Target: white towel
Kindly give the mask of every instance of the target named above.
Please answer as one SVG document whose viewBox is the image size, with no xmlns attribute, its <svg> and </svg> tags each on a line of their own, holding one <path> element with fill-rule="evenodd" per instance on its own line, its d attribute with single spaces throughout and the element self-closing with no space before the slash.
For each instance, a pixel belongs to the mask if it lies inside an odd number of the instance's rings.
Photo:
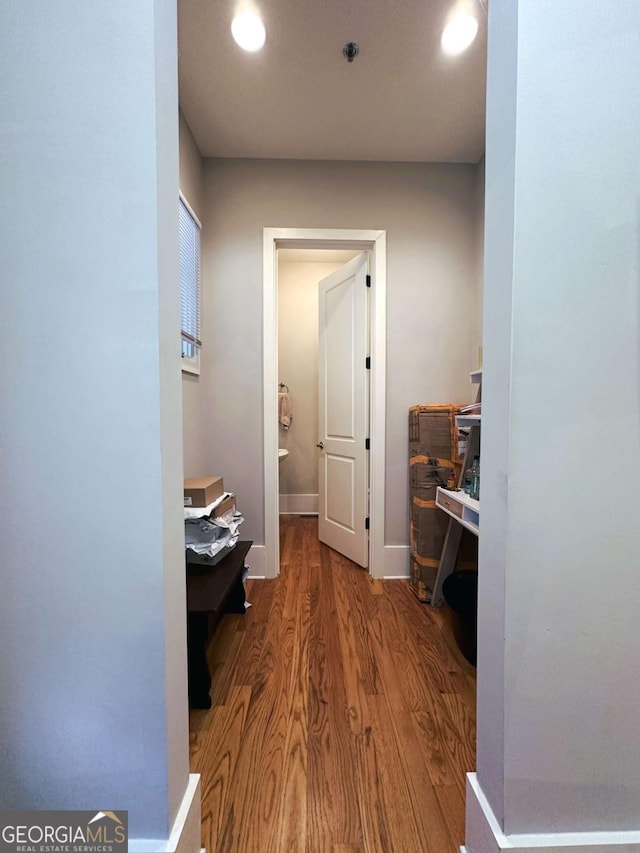
<svg viewBox="0 0 640 853">
<path fill-rule="evenodd" d="M 289 394 L 287 390 L 280 390 L 278 396 L 278 417 L 280 425 L 283 429 L 288 430 L 292 419 L 292 406 Z"/>
</svg>

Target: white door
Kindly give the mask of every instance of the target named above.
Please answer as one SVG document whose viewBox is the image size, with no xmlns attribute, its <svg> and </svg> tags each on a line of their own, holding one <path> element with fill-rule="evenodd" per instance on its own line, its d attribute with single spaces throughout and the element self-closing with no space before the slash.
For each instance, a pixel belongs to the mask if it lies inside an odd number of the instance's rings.
<svg viewBox="0 0 640 853">
<path fill-rule="evenodd" d="M 319 535 L 321 541 L 363 567 L 368 567 L 368 452 L 366 448 L 369 419 L 369 371 L 365 363 L 368 355 L 368 320 L 367 255 L 361 254 L 321 281 L 319 287 Z"/>
</svg>

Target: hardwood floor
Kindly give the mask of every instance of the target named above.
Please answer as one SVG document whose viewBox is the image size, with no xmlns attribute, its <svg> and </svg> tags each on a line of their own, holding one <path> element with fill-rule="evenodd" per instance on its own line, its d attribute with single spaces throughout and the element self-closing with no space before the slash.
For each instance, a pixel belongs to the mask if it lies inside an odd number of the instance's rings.
<svg viewBox="0 0 640 853">
<path fill-rule="evenodd" d="M 316 518 L 282 516 L 281 521 L 281 574 L 276 580 L 248 582 L 246 595 L 252 606 L 244 616 L 228 615 L 222 621 L 210 649 L 213 709 L 190 712 L 191 770 L 202 775 L 202 845 L 211 853 L 456 853 L 464 840 L 464 773 L 475 768 L 475 670 L 464 660 L 449 637 L 443 613 L 416 602 L 405 581 L 372 581 L 366 571 L 318 543 Z"/>
</svg>

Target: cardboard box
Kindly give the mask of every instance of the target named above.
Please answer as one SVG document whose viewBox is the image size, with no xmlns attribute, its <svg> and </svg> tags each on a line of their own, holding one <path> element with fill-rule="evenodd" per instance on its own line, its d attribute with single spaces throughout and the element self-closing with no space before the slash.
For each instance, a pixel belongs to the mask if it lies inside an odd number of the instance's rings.
<svg viewBox="0 0 640 853">
<path fill-rule="evenodd" d="M 441 460 L 435 457 L 414 456 L 410 457 L 410 498 L 417 497 L 424 501 L 435 501 L 437 486 L 446 486 L 449 478 L 450 469 L 455 469 L 452 464 L 446 465 L 440 464 Z"/>
<path fill-rule="evenodd" d="M 427 558 L 439 562 L 449 522 L 449 516 L 431 501 L 424 501 L 414 496 L 411 503 L 411 514 L 410 537 L 411 554 L 415 558 Z"/>
<path fill-rule="evenodd" d="M 235 494 L 229 493 L 227 497 L 211 511 L 210 517 L 217 518 L 223 515 L 230 510 L 236 511 L 236 501 Z"/>
<path fill-rule="evenodd" d="M 184 507 L 206 507 L 224 493 L 224 485 L 222 476 L 207 476 L 209 477 L 191 478 L 184 480 Z"/>
<path fill-rule="evenodd" d="M 458 411 L 458 407 L 451 404 L 436 404 L 432 405 L 422 405 L 411 407 L 409 411 L 409 457 L 419 456 L 432 457 L 440 460 L 441 464 L 451 467 L 454 462 L 460 462 L 457 450 L 457 429 L 455 425 L 455 416 Z"/>
<path fill-rule="evenodd" d="M 410 588 L 419 600 L 424 603 L 430 603 L 437 573 L 437 566 L 423 566 L 417 561 L 410 557 L 410 571 L 409 584 Z"/>
</svg>

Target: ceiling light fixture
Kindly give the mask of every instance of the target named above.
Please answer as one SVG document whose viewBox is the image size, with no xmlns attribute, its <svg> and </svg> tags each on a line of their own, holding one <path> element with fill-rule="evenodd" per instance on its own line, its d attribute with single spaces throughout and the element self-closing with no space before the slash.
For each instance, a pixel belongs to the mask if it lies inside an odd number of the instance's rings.
<svg viewBox="0 0 640 853">
<path fill-rule="evenodd" d="M 254 52 L 260 49 L 264 45 L 266 38 L 266 33 L 264 25 L 262 21 L 258 15 L 249 11 L 245 11 L 236 16 L 233 21 L 231 27 L 233 38 L 240 47 L 249 52 Z"/>
<path fill-rule="evenodd" d="M 441 39 L 441 44 L 444 51 L 450 55 L 456 55 L 461 53 L 469 47 L 476 37 L 478 30 L 478 21 L 470 14 L 463 13 L 457 15 L 448 22 L 443 31 Z"/>
</svg>

